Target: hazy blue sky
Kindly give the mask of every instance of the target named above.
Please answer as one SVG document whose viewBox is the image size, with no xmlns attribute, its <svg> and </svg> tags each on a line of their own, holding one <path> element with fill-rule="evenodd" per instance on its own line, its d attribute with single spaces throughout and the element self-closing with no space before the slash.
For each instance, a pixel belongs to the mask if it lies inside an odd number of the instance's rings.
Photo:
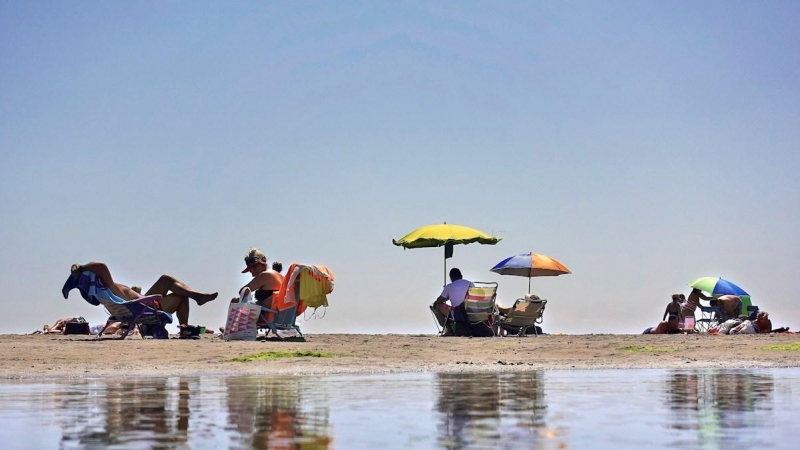
<svg viewBox="0 0 800 450">
<path fill-rule="evenodd" d="M 328 265 L 338 277 L 325 318 L 300 322 L 305 332 L 433 333 L 436 329 L 427 307 L 442 289 L 442 249 L 403 250 L 390 242 L 420 226 L 444 221 L 475 227 L 503 238 L 497 246 L 459 245 L 448 265 L 460 267 L 468 279 L 500 282 L 498 302 L 508 305 L 527 291 L 527 279 L 490 274 L 489 268 L 507 256 L 532 250 L 552 256 L 571 268 L 573 275 L 534 279 L 532 291 L 549 300 L 543 329 L 552 333 L 634 333 L 657 323 L 672 292 L 690 292 L 685 284 L 700 276 L 724 276 L 751 292 L 755 304 L 771 313 L 774 324 L 800 329 L 800 242 L 798 236 L 800 209 L 800 4 L 794 1 L 456 2 L 57 2 L 5 1 L 0 4 L 0 275 L 1 333 L 30 332 L 62 316 L 81 315 L 95 323 L 105 320 L 104 310 L 87 304 L 75 293 L 65 301 L 59 291 L 72 262 L 106 261 L 120 282 L 149 286 L 164 271 L 201 290 L 220 291 L 220 300 L 191 310 L 190 322 L 217 328 L 224 323 L 228 300 L 249 279 L 239 271 L 250 246 L 262 248 L 271 259 Z"/>
</svg>

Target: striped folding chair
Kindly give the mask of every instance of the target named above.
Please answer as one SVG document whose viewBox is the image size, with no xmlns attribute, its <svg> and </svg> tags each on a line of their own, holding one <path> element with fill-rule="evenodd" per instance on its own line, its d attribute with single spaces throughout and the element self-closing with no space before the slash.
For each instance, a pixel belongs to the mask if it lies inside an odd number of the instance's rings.
<svg viewBox="0 0 800 450">
<path fill-rule="evenodd" d="M 494 282 L 473 282 L 473 286 L 469 288 L 464 301 L 464 307 L 470 326 L 473 336 L 495 336 L 494 329 L 492 325 L 493 318 L 496 312 L 496 298 L 498 283 Z"/>
</svg>

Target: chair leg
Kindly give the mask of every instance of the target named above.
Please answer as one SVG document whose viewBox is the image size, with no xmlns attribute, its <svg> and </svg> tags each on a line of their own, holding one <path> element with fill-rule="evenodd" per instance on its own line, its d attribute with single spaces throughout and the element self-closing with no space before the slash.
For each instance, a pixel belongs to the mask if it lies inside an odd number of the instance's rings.
<svg viewBox="0 0 800 450">
<path fill-rule="evenodd" d="M 96 337 L 97 339 L 101 339 L 102 335 L 106 328 L 112 323 L 113 323 L 110 318 L 103 327 L 98 333 Z"/>
</svg>

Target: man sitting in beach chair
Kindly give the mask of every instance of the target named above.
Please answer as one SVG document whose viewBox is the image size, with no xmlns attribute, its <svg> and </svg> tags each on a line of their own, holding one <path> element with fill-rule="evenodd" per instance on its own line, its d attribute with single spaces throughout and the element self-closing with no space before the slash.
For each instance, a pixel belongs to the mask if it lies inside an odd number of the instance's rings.
<svg viewBox="0 0 800 450">
<path fill-rule="evenodd" d="M 440 336 L 472 336 L 469 322 L 463 304 L 465 297 L 466 299 L 468 289 L 474 285 L 471 281 L 464 279 L 460 269 L 456 268 L 452 268 L 449 273 L 451 283 L 447 284 L 441 293 L 430 307 L 432 313 L 435 319 L 441 328 L 439 332 Z"/>
</svg>

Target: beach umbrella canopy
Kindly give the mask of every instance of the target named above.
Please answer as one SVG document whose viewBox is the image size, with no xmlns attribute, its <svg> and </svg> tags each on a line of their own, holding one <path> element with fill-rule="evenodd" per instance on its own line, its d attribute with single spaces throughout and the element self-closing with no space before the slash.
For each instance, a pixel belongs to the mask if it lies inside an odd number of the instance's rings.
<svg viewBox="0 0 800 450">
<path fill-rule="evenodd" d="M 741 288 L 733 283 L 720 277 L 701 277 L 688 284 L 691 287 L 699 289 L 708 293 L 714 296 L 729 295 L 746 296 L 750 295 Z"/>
<path fill-rule="evenodd" d="M 545 255 L 529 252 L 508 257 L 497 264 L 490 270 L 501 275 L 508 275 L 529 277 L 529 286 L 528 290 L 530 293 L 530 278 L 542 276 L 555 276 L 572 273 L 569 269 L 558 261 L 550 257 Z"/>
<path fill-rule="evenodd" d="M 454 224 L 448 224 L 446 223 L 423 226 L 412 231 L 405 236 L 397 240 L 393 239 L 393 244 L 405 248 L 445 247 L 444 256 L 445 280 L 445 285 L 447 275 L 446 262 L 447 258 L 452 257 L 453 251 L 453 246 L 457 244 L 464 244 L 477 243 L 489 245 L 494 245 L 501 240 L 477 229 Z"/>
</svg>

